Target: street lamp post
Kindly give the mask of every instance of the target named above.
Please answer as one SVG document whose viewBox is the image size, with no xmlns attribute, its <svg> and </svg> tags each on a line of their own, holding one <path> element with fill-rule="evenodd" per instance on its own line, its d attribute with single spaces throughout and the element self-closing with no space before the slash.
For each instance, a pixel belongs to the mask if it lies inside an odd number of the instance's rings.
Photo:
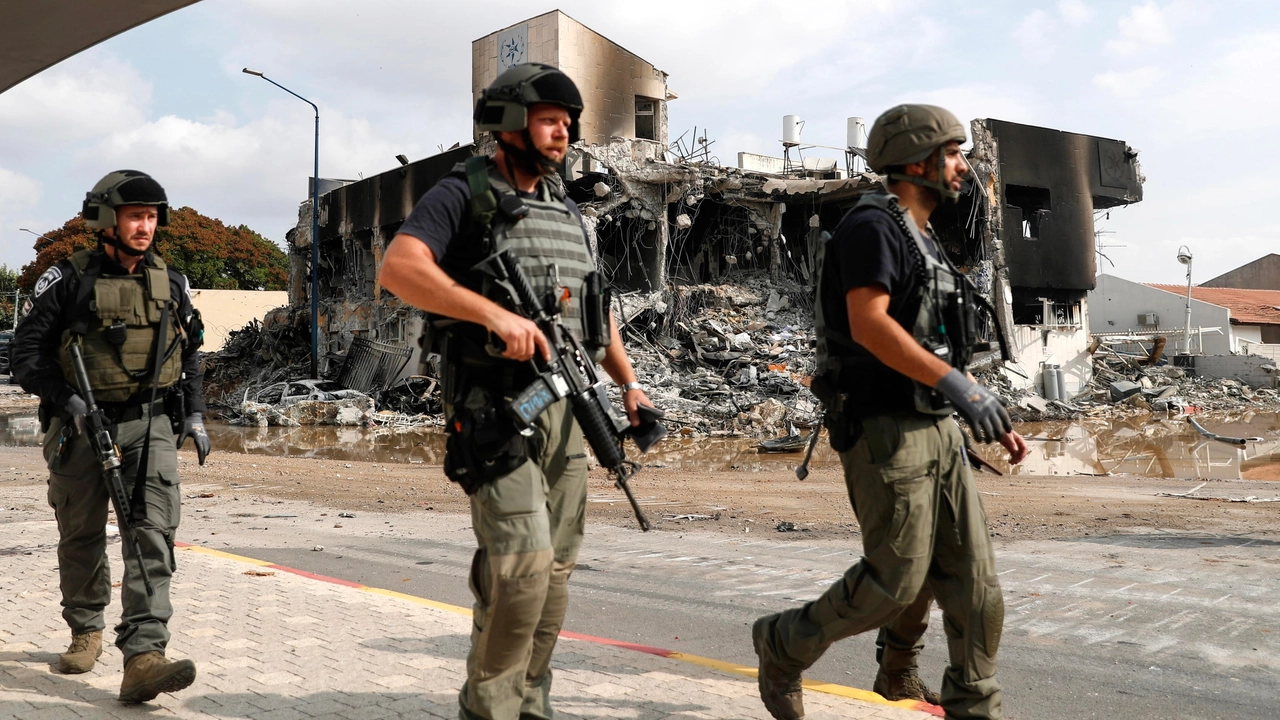
<svg viewBox="0 0 1280 720">
<path fill-rule="evenodd" d="M 319 256 L 318 233 L 318 196 L 319 178 L 318 174 L 319 130 L 319 120 L 318 107 L 312 102 L 265 76 L 263 72 L 246 68 L 241 69 L 243 73 L 259 77 L 294 96 L 310 105 L 315 112 L 314 163 L 312 183 L 311 280 L 311 351 L 310 374 L 313 379 L 319 379 L 318 368 L 318 295 L 319 289 L 318 266 Z"/>
<path fill-rule="evenodd" d="M 1191 342 L 1190 336 L 1191 320 L 1191 292 L 1192 262 L 1193 258 L 1192 254 L 1187 246 L 1183 245 L 1178 250 L 1177 260 L 1181 263 L 1187 266 L 1187 286 L 1183 353 L 1189 355 Z"/>
</svg>

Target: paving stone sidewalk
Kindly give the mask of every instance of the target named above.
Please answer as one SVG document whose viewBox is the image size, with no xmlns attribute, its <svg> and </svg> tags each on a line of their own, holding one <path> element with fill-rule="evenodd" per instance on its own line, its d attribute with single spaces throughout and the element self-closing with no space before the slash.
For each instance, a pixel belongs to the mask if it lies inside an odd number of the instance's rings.
<svg viewBox="0 0 1280 720">
<path fill-rule="evenodd" d="M 469 617 L 407 598 L 311 578 L 189 548 L 178 552 L 179 571 L 173 584 L 174 615 L 169 656 L 196 660 L 199 676 L 191 688 L 140 706 L 124 706 L 116 701 L 123 670 L 119 650 L 109 645 L 94 670 L 84 675 L 60 675 L 51 668 L 70 637 L 60 616 L 56 551 L 57 531 L 53 522 L 17 522 L 0 525 L 0 718 L 35 720 L 74 718 L 250 718 L 257 720 L 420 718 L 456 718 L 456 693 L 463 681 L 470 626 Z M 769 718 L 758 699 L 754 680 L 685 662 L 585 640 L 561 639 L 555 655 L 553 700 L 562 718 Z M 931 717 L 923 713 L 815 692 L 806 692 L 807 717 L 816 720 L 835 718 L 916 719 Z M 120 567 L 119 539 L 114 537 L 108 549 L 117 581 Z M 109 642 L 119 612 L 118 589 L 107 617 Z"/>
</svg>

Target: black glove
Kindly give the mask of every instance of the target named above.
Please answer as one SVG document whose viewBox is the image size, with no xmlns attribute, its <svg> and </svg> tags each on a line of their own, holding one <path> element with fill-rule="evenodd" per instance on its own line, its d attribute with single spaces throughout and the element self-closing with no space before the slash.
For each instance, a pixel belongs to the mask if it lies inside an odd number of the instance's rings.
<svg viewBox="0 0 1280 720">
<path fill-rule="evenodd" d="M 952 369 L 938 381 L 934 387 L 951 401 L 970 426 L 975 437 L 980 443 L 988 443 L 1001 440 L 1012 431 L 1012 422 L 1000 399 L 989 391 L 957 370 Z"/>
<path fill-rule="evenodd" d="M 72 394 L 63 405 L 63 410 L 68 413 L 73 420 L 77 420 L 87 414 L 88 410 L 86 403 L 78 394 Z"/>
<path fill-rule="evenodd" d="M 181 447 L 187 437 L 192 437 L 197 452 L 199 465 L 203 465 L 211 447 L 210 440 L 205 430 L 202 415 L 198 413 L 194 413 L 187 416 L 183 423 L 182 430 L 177 440 L 177 446 Z"/>
</svg>

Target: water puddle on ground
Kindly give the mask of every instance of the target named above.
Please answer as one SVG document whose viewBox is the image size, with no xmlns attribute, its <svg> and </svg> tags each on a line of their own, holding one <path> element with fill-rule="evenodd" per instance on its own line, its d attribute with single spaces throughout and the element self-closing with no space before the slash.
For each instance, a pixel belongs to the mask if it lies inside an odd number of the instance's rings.
<svg viewBox="0 0 1280 720">
<path fill-rule="evenodd" d="M 1208 439 L 1198 434 L 1184 419 L 1149 416 L 1121 419 L 1090 418 L 1069 421 L 1022 424 L 1016 429 L 1030 440 L 1031 455 L 1012 472 L 1018 475 L 1073 475 L 1096 476 L 1121 473 L 1177 478 L 1280 480 L 1280 414 L 1248 414 L 1236 417 L 1200 417 L 1201 424 L 1219 435 L 1263 438 L 1242 448 Z M 384 429 L 324 426 L 284 427 L 240 427 L 210 422 L 208 428 L 215 451 L 282 456 L 397 463 L 443 464 L 444 434 L 439 428 L 389 432 Z M 756 452 L 756 440 L 737 438 L 669 438 L 641 459 L 632 447 L 628 452 L 646 465 L 678 470 L 790 471 L 800 463 L 803 453 L 763 454 Z M 39 446 L 41 438 L 34 414 L 0 415 L 0 446 Z M 838 465 L 838 458 L 823 438 L 818 444 L 813 465 Z M 992 446 L 980 448 L 983 455 L 1002 471 L 1010 471 L 1002 449 Z"/>
</svg>

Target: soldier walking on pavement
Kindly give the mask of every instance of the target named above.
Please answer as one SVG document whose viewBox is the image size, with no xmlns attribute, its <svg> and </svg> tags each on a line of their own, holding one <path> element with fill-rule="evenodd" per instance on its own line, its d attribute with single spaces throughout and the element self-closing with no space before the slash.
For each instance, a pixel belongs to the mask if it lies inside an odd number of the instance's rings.
<svg viewBox="0 0 1280 720">
<path fill-rule="evenodd" d="M 171 661 L 165 655 L 172 609 L 168 592 L 175 567 L 174 540 L 180 517 L 180 490 L 175 449 L 191 436 L 202 465 L 210 445 L 203 424 L 202 374 L 197 350 L 203 334 L 199 316 L 192 306 L 188 281 L 151 251 L 156 228 L 168 223 L 169 205 L 163 188 L 150 176 L 130 169 L 107 174 L 87 195 L 82 212 L 88 227 L 98 230 L 98 247 L 81 251 L 49 268 L 36 282 L 29 311 L 18 326 L 11 348 L 12 370 L 24 389 L 41 397 L 40 414 L 44 431 L 44 454 L 50 468 L 48 497 L 59 528 L 58 554 L 63 616 L 72 631 L 72 643 L 56 664 L 61 673 L 88 673 L 102 652 L 102 635 L 112 587 L 107 551 L 108 489 L 105 476 L 82 425 L 87 408 L 84 389 L 79 387 L 69 350 L 78 345 L 94 399 L 104 412 L 111 437 L 120 452 L 125 490 L 132 498 L 132 534 L 137 537 L 141 558 L 131 542 L 123 542 L 122 618 L 114 629 L 125 664 L 119 700 L 135 704 L 190 686 L 197 672 L 192 660 Z M 183 409 L 181 431 L 176 434 L 165 406 Z"/>
<path fill-rule="evenodd" d="M 506 69 L 482 94 L 475 110 L 476 129 L 493 133 L 498 149 L 492 158 L 474 157 L 457 167 L 421 198 L 386 251 L 379 277 L 381 284 L 407 303 L 427 311 L 435 340 L 430 345 L 442 355 L 448 438 L 445 472 L 469 494 L 477 546 L 469 581 L 475 600 L 467 679 L 459 695 L 461 720 L 550 719 L 551 655 L 567 609 L 569 581 L 584 533 L 587 465 L 582 432 L 564 399 L 547 408 L 536 420 L 531 433 L 522 433 L 501 409 L 538 376 L 530 360 L 535 352 L 548 356 L 548 342 L 533 321 L 509 310 L 504 292 L 475 267 L 492 254 L 509 249 L 540 292 L 555 292 L 566 325 L 623 391 L 624 403 L 633 425 L 638 425 L 637 406 L 650 404 L 623 349 L 612 316 L 599 328 L 582 309 L 591 299 L 595 267 L 580 216 L 555 170 L 578 137 L 582 98 L 572 79 L 550 65 L 524 64 Z"/>
<path fill-rule="evenodd" d="M 919 599 L 926 580 L 944 614 L 950 657 L 941 688 L 941 704 L 948 718 L 1003 718 L 995 661 L 1003 622 L 1003 603 L 984 511 L 965 455 L 963 432 L 950 415 L 958 411 L 980 442 L 999 441 L 1015 464 L 1026 456 L 1026 442 L 1015 432 L 1001 401 L 964 372 L 976 338 L 969 336 L 975 292 L 936 244 L 927 219 L 942 202 L 957 200 L 968 166 L 959 147 L 967 138 L 962 124 L 946 109 L 924 105 L 901 105 L 886 112 L 875 121 L 868 140 L 868 165 L 887 177 L 887 192 L 865 195 L 820 250 L 815 325 L 818 342 L 818 367 L 812 387 L 826 407 L 831 444 L 840 454 L 849 496 L 863 533 L 863 557 L 815 602 L 756 620 L 751 633 L 759 661 L 759 690 L 765 706 L 777 720 L 803 718 L 801 675 L 837 640 L 890 624 Z"/>
</svg>

